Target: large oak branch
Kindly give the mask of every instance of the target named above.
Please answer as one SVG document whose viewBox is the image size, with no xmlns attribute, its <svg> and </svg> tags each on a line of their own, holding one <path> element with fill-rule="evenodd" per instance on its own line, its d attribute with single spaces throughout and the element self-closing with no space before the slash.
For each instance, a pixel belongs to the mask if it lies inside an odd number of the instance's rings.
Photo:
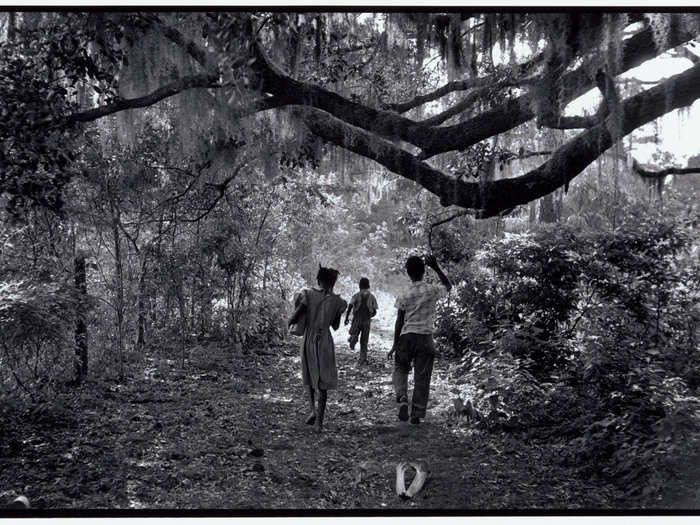
<svg viewBox="0 0 700 525">
<path fill-rule="evenodd" d="M 533 108 L 536 102 L 535 95 L 528 94 L 509 100 L 462 123 L 443 127 L 432 127 L 401 116 L 391 111 L 377 110 L 349 100 L 337 94 L 314 85 L 293 79 L 280 70 L 266 55 L 257 41 L 254 46 L 257 60 L 253 65 L 261 76 L 264 91 L 287 98 L 291 104 L 311 106 L 329 113 L 347 123 L 387 138 L 403 140 L 423 149 L 423 159 L 451 150 L 462 150 L 489 137 L 503 133 L 536 117 Z M 657 46 L 650 28 L 646 28 L 625 41 L 618 69 L 612 74 L 618 74 L 637 66 L 665 50 L 676 46 L 694 37 L 693 33 L 680 29 L 671 34 L 661 43 L 663 47 Z M 569 102 L 595 85 L 595 70 L 592 63 L 563 76 L 562 83 L 565 89 L 562 99 Z"/>
<path fill-rule="evenodd" d="M 304 106 L 295 108 L 294 113 L 304 121 L 311 132 L 328 141 L 365 157 L 376 161 L 394 172 L 418 183 L 432 193 L 441 197 L 455 193 L 460 183 L 456 178 L 451 177 L 419 160 L 413 155 L 387 140 L 372 134 L 361 128 L 352 126 L 324 112 Z"/>
<path fill-rule="evenodd" d="M 531 94 L 526 94 L 496 107 L 462 123 L 433 129 L 429 135 L 429 141 L 420 145 L 424 152 L 422 157 L 426 158 L 452 150 L 462 150 L 489 137 L 503 133 L 528 121 L 536 116 L 533 108 L 536 104 L 536 97 Z M 681 29 L 669 35 L 669 38 L 657 43 L 654 38 L 651 28 L 646 28 L 624 42 L 621 59 L 618 68 L 610 73 L 617 75 L 639 65 L 666 50 L 677 46 L 697 36 L 691 31 Z M 568 102 L 583 94 L 595 85 L 594 75 L 597 69 L 592 65 L 582 66 L 562 77 L 563 92 L 561 101 Z"/>
<path fill-rule="evenodd" d="M 322 112 L 306 108 L 298 111 L 312 132 L 321 137 L 342 147 L 378 162 L 394 172 L 416 182 L 439 197 L 443 205 L 453 205 L 480 210 L 480 217 L 489 217 L 544 196 L 571 181 L 614 143 L 609 128 L 616 126 L 611 117 L 575 137 L 556 150 L 548 160 L 537 168 L 519 177 L 486 182 L 467 182 L 459 180 L 436 169 L 388 141 L 373 135 L 362 129 L 351 126 Z M 670 79 L 663 84 L 625 100 L 622 104 L 622 135 L 626 134 L 674 109 L 689 105 L 700 96 L 700 64 Z"/>
<path fill-rule="evenodd" d="M 429 127 L 386 110 L 377 110 L 349 100 L 338 94 L 312 84 L 299 81 L 286 74 L 268 58 L 260 44 L 256 41 L 254 48 L 256 60 L 252 67 L 258 71 L 262 80 L 262 90 L 271 94 L 284 97 L 289 100 L 291 104 L 309 106 L 325 111 L 352 125 L 360 127 L 382 136 L 400 139 L 418 145 L 426 139 Z"/>
</svg>

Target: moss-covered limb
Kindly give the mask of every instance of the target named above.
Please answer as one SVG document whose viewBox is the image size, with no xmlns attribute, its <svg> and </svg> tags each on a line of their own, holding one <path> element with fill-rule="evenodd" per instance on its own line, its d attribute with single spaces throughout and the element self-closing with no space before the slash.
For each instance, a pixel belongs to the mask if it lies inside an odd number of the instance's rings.
<svg viewBox="0 0 700 525">
<path fill-rule="evenodd" d="M 425 158 L 449 151 L 463 149 L 492 136 L 502 133 L 520 125 L 535 117 L 536 94 L 525 94 L 515 99 L 511 99 L 503 104 L 456 125 L 433 129 L 429 135 L 429 142 L 420 145 Z M 608 73 L 616 75 L 633 68 L 667 50 L 687 42 L 697 35 L 688 30 L 680 30 L 671 34 L 664 42 L 656 43 L 651 28 L 648 27 L 624 41 L 620 63 Z M 569 102 L 595 86 L 595 68 L 593 62 L 589 61 L 574 71 L 562 76 L 562 87 L 561 102 Z"/>
<path fill-rule="evenodd" d="M 262 82 L 262 91 L 287 98 L 291 104 L 310 106 L 325 111 L 354 126 L 360 127 L 381 136 L 403 140 L 419 146 L 425 139 L 429 127 L 389 111 L 375 109 L 347 99 L 338 94 L 320 87 L 294 79 L 285 73 L 268 57 L 260 44 L 256 42 L 254 46 L 255 60 L 252 66 L 260 75 Z"/>
<path fill-rule="evenodd" d="M 331 114 L 347 123 L 384 137 L 406 141 L 422 149 L 422 158 L 427 158 L 444 152 L 463 149 L 492 136 L 505 132 L 535 117 L 536 94 L 528 94 L 509 100 L 498 106 L 456 125 L 441 127 L 430 127 L 388 111 L 378 110 L 350 100 L 328 90 L 294 79 L 287 75 L 268 58 L 260 44 L 256 43 L 254 47 L 256 60 L 253 66 L 263 79 L 263 90 L 276 95 L 284 95 L 296 104 L 316 107 Z M 620 62 L 612 74 L 618 74 L 638 65 L 664 50 L 681 44 L 694 36 L 690 32 L 679 30 L 663 42 L 663 49 L 655 43 L 651 29 L 646 28 L 624 42 Z M 595 85 L 593 62 L 584 65 L 562 77 L 562 101 L 569 101 L 582 94 Z"/>
<path fill-rule="evenodd" d="M 294 109 L 293 113 L 304 121 L 311 132 L 334 144 L 382 164 L 390 170 L 418 183 L 432 193 L 441 197 L 459 192 L 458 187 L 462 182 L 434 168 L 392 142 L 371 133 L 361 128 L 353 126 L 327 113 L 314 108 L 299 106 Z"/>
<path fill-rule="evenodd" d="M 427 163 L 391 142 L 371 134 L 365 130 L 352 126 L 325 113 L 309 108 L 299 108 L 295 112 L 302 117 L 313 133 L 339 146 L 376 161 L 392 171 L 416 182 L 439 198 L 444 206 L 451 205 L 480 210 L 479 217 L 490 217 L 539 198 L 570 182 L 615 142 L 609 130 L 611 116 L 565 143 L 551 155 L 546 162 L 522 176 L 480 183 L 462 181 L 432 167 Z M 624 135 L 674 109 L 689 105 L 700 96 L 700 64 L 656 87 L 625 100 L 621 105 L 622 114 L 621 131 Z"/>
<path fill-rule="evenodd" d="M 194 42 L 184 37 L 180 31 L 166 24 L 161 22 L 160 29 L 165 37 L 181 48 L 206 70 L 210 69 L 210 65 L 208 60 L 206 51 Z"/>
<path fill-rule="evenodd" d="M 486 190 L 482 190 L 484 198 L 478 207 L 484 209 L 486 216 L 493 216 L 504 210 L 532 201 L 549 193 L 569 182 L 579 174 L 614 143 L 613 138 L 608 130 L 614 123 L 609 122 L 612 116 L 596 126 L 580 134 L 557 149 L 547 161 L 537 168 L 519 177 L 494 181 L 486 184 Z M 692 68 L 671 78 L 663 84 L 625 100 L 621 106 L 622 114 L 621 131 L 624 135 L 674 109 L 687 106 L 700 97 L 700 65 Z M 472 196 L 462 194 L 455 200 L 454 204 L 467 207 L 475 200 Z M 473 182 L 472 192 L 480 186 Z"/>
</svg>

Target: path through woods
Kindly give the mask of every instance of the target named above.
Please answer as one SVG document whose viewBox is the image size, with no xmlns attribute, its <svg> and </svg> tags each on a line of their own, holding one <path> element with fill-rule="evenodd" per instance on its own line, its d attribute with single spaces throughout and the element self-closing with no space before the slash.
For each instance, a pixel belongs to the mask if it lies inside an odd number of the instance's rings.
<svg viewBox="0 0 700 525">
<path fill-rule="evenodd" d="M 444 362 L 436 362 L 431 402 L 426 420 L 419 427 L 397 421 L 391 383 L 391 366 L 385 357 L 392 337 L 387 318 L 379 321 L 372 339 L 369 367 L 357 367 L 357 353 L 350 352 L 342 329 L 338 334 L 339 389 L 330 394 L 325 433 L 320 437 L 302 423 L 306 408 L 299 372 L 300 362 L 296 342 L 277 348 L 249 348 L 245 354 L 234 355 L 230 346 L 219 342 L 191 346 L 185 370 L 178 369 L 178 361 L 150 355 L 146 375 L 124 383 L 87 383 L 78 398 L 60 408 L 39 410 L 24 420 L 14 420 L 4 429 L 10 440 L 0 459 L 0 484 L 5 498 L 19 492 L 29 496 L 36 508 L 85 508 L 376 509 L 441 508 L 445 509 L 590 508 L 620 507 L 610 492 L 561 465 L 551 444 L 526 443 L 516 436 L 488 433 L 447 415 L 456 388 L 464 394 L 470 387 L 449 375 Z M 414 500 L 401 500 L 394 493 L 396 463 L 406 460 L 423 460 L 431 471 L 424 488 Z"/>
</svg>

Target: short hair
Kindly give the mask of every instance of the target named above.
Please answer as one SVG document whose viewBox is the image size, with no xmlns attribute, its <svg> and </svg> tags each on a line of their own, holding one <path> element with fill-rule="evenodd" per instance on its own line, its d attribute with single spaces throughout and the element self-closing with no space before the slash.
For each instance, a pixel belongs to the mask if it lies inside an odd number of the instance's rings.
<svg viewBox="0 0 700 525">
<path fill-rule="evenodd" d="M 370 287 L 370 283 L 368 278 L 364 277 L 362 277 L 359 281 L 359 288 L 362 289 L 369 289 Z"/>
<path fill-rule="evenodd" d="M 405 266 L 406 270 L 408 274 L 411 278 L 420 279 L 423 277 L 425 270 L 425 266 L 424 262 L 422 258 L 418 256 L 410 256 L 407 260 Z"/>
<path fill-rule="evenodd" d="M 317 275 L 317 279 L 318 283 L 322 285 L 325 284 L 329 287 L 333 287 L 337 280 L 339 274 L 338 270 L 328 267 L 322 267 L 319 263 L 319 269 Z"/>
</svg>

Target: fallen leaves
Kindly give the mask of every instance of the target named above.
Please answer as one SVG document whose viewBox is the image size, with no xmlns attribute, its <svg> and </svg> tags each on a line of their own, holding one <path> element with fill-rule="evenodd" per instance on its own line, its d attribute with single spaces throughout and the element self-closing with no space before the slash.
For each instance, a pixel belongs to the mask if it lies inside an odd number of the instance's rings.
<svg viewBox="0 0 700 525">
<path fill-rule="evenodd" d="M 55 424 L 57 418 L 44 407 L 37 418 L 11 429 L 9 437 L 20 445 L 11 450 L 8 444 L 0 449 L 0 486 L 24 491 L 36 508 L 230 508 L 291 509 L 400 508 L 412 507 L 490 509 L 521 507 L 552 508 L 564 501 L 573 506 L 596 507 L 604 503 L 606 495 L 572 476 L 573 468 L 555 464 L 555 456 L 506 434 L 496 435 L 470 429 L 461 433 L 444 415 L 452 399 L 450 377 L 442 363 L 438 363 L 428 417 L 420 427 L 397 423 L 391 380 L 392 365 L 384 359 L 383 346 L 371 347 L 369 366 L 356 367 L 357 354 L 340 345 L 337 350 L 340 381 L 338 390 L 330 391 L 325 434 L 318 436 L 302 423 L 307 409 L 306 392 L 298 377 L 299 355 L 295 349 L 276 352 L 274 357 L 251 352 L 246 356 L 234 355 L 224 347 L 213 346 L 189 350 L 190 361 L 183 371 L 161 366 L 158 379 L 143 375 L 128 382 L 84 389 L 64 424 Z M 395 493 L 395 465 L 402 461 L 427 461 L 432 473 L 418 497 L 403 502 Z"/>
</svg>

